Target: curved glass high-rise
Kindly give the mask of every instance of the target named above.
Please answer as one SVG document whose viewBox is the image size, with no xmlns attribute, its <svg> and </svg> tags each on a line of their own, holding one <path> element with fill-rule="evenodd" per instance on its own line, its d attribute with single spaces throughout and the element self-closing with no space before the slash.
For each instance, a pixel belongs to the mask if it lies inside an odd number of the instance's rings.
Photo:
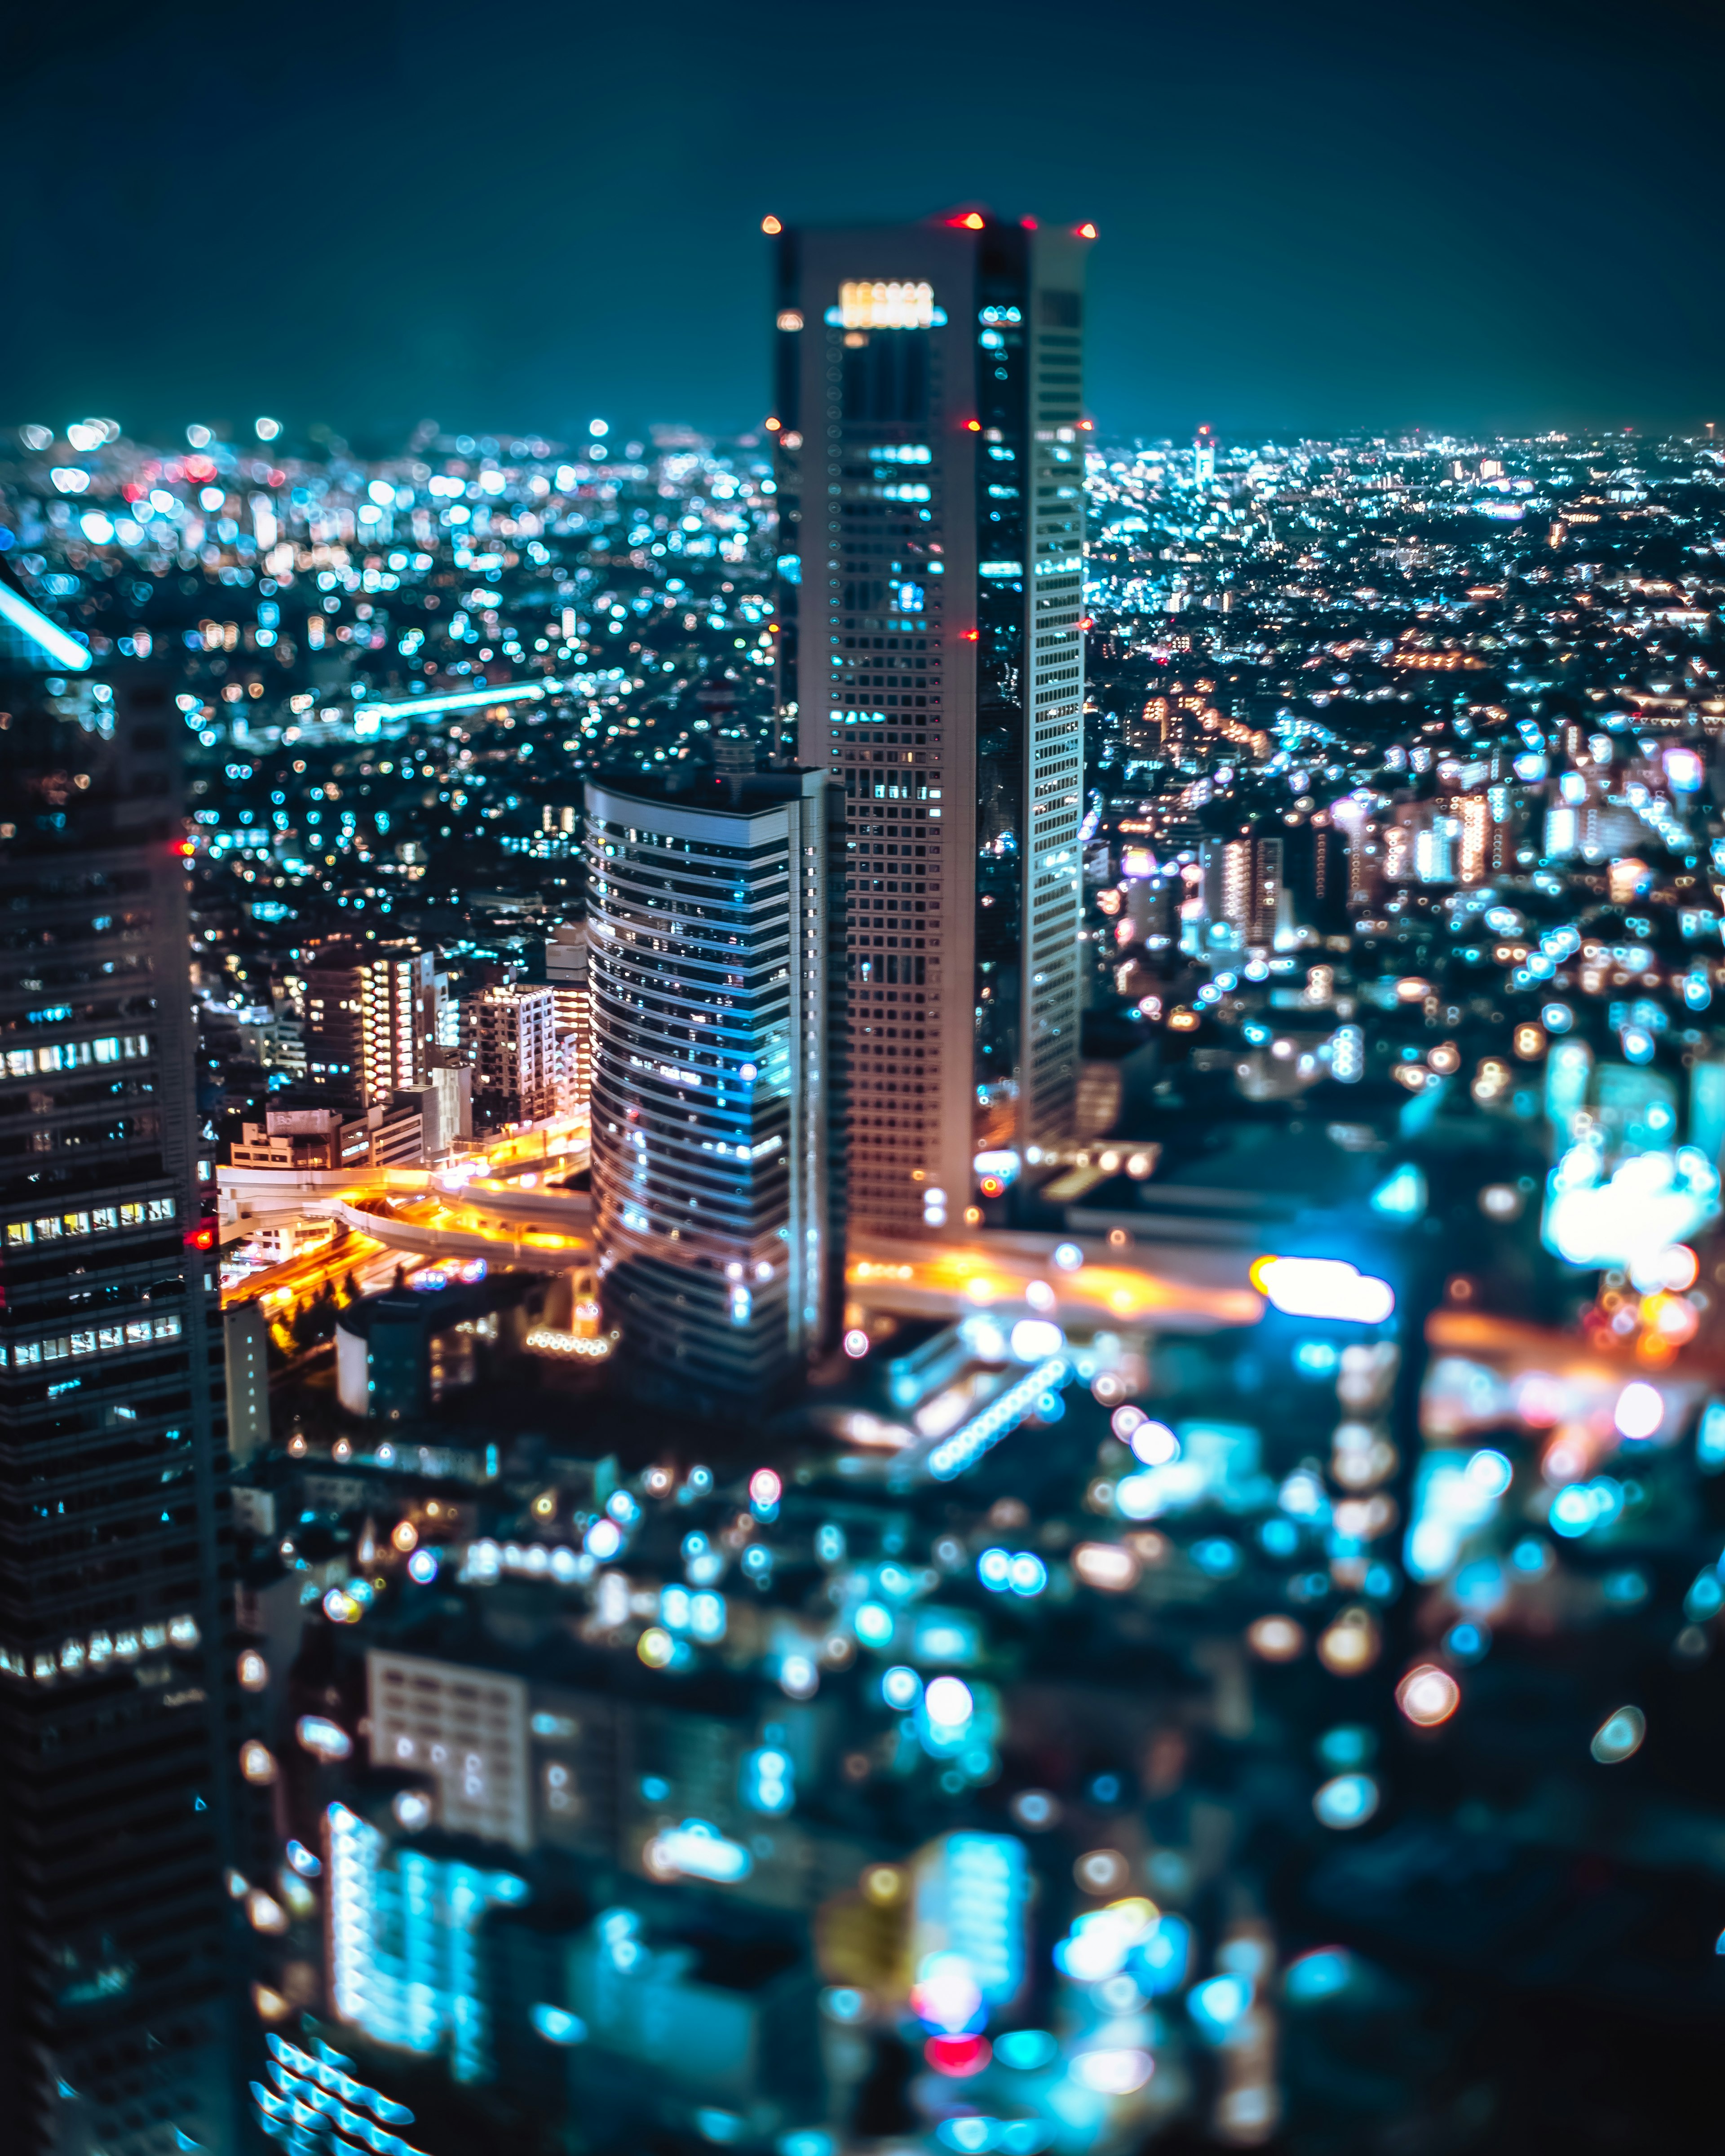
<svg viewBox="0 0 1725 2156">
<path fill-rule="evenodd" d="M 644 778 L 591 781 L 586 796 L 592 1038 L 592 1173 L 602 1295 L 636 1383 L 692 1404 L 741 1403 L 772 1396 L 835 1337 L 843 1305 L 845 1043 L 839 1027 L 844 957 L 843 795 L 822 773 L 803 771 L 736 776 L 673 793 Z"/>
</svg>

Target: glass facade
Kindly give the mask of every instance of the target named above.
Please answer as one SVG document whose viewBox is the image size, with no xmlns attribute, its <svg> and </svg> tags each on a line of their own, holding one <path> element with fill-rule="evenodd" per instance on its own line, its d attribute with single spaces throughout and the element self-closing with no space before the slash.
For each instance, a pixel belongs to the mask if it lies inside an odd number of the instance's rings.
<svg viewBox="0 0 1725 2156">
<path fill-rule="evenodd" d="M 593 1043 L 592 1164 L 602 1295 L 639 1382 L 665 1384 L 686 1400 L 742 1401 L 768 1395 L 834 1337 L 843 1306 L 843 1188 L 844 1046 L 833 1019 L 844 947 L 838 792 L 820 773 L 779 773 L 731 778 L 695 795 L 649 793 L 646 782 L 590 783 L 588 789 L 588 927 Z"/>
<path fill-rule="evenodd" d="M 0 782 L 0 2071 L 20 2145 L 143 2156 L 172 2123 L 192 2146 L 227 2146 L 223 1818 L 230 1760 L 223 1722 L 224 1614 L 219 1591 L 226 1507 L 222 1352 L 196 1199 L 187 921 L 174 753 L 178 717 L 164 686 L 14 678 L 0 683 L 7 736 Z"/>
<path fill-rule="evenodd" d="M 891 1235 L 945 1229 L 971 1201 L 976 1154 L 1061 1137 L 1070 1131 L 1079 1053 L 1083 675 L 1081 620 L 1083 431 L 1081 421 L 1083 242 L 1027 227 L 958 222 L 879 230 L 791 232 L 779 239 L 775 305 L 780 505 L 781 726 L 807 764 L 822 763 L 845 787 L 853 1223 Z"/>
</svg>

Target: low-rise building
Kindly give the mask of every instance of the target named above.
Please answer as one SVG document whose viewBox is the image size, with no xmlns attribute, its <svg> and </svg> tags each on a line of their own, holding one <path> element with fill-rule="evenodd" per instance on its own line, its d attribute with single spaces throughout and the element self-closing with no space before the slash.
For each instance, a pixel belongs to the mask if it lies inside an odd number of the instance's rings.
<svg viewBox="0 0 1725 2156">
<path fill-rule="evenodd" d="M 231 1147 L 231 1165 L 237 1168 L 300 1171 L 337 1170 L 418 1164 L 424 1157 L 423 1114 L 417 1097 L 403 1096 L 400 1101 L 367 1107 L 330 1105 L 268 1110 L 264 1125 L 246 1121 L 241 1138 Z"/>
</svg>

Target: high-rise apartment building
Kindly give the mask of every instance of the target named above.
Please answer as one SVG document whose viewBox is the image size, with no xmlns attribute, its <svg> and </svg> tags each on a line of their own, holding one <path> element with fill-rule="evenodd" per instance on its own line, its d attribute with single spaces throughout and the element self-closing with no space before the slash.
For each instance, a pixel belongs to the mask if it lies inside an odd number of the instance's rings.
<svg viewBox="0 0 1725 2156">
<path fill-rule="evenodd" d="M 413 1086 L 426 1075 L 428 1050 L 439 1041 L 446 987 L 433 954 L 410 949 L 342 943 L 327 946 L 311 955 L 305 975 L 305 1047 L 307 1078 L 312 1082 L 366 1101 L 387 1097 L 398 1088 Z"/>
<path fill-rule="evenodd" d="M 237 1739 L 224 1721 L 228 1659 L 222 1578 L 228 1506 L 222 1349 L 210 1229 L 198 1220 L 187 928 L 176 752 L 179 719 L 166 683 L 131 676 L 112 686 L 71 670 L 33 678 L 0 654 L 0 904 L 8 927 L 0 983 L 0 2076 L 6 2146 L 24 2156 L 151 2156 L 176 2148 L 232 2148 L 223 1819 Z"/>
<path fill-rule="evenodd" d="M 1455 874 L 1457 882 L 1471 885 L 1483 881 L 1491 871 L 1491 847 L 1492 824 L 1488 798 L 1483 791 L 1445 797 L 1441 805 L 1454 825 L 1457 834 Z"/>
<path fill-rule="evenodd" d="M 895 1231 L 943 1227 L 970 1202 L 977 1152 L 1060 1137 L 1070 1126 L 1080 1046 L 1083 663 L 1081 614 L 1084 450 L 1081 391 L 1084 264 L 1090 234 L 1040 230 L 972 214 L 905 227 L 786 232 L 776 245 L 782 737 L 845 786 L 850 1015 L 855 1069 L 850 1151 L 853 1219 L 861 1227 Z"/>
<path fill-rule="evenodd" d="M 489 987 L 463 1003 L 463 1022 L 474 1064 L 473 1093 L 477 1112 L 485 1124 L 542 1120 L 557 1112 L 559 1104 L 558 1059 L 554 993 L 549 987 L 519 984 Z"/>
<path fill-rule="evenodd" d="M 685 1401 L 741 1404 L 769 1395 L 837 1336 L 844 1293 L 845 1047 L 842 1014 L 845 916 L 843 795 L 821 771 L 735 776 L 679 796 L 635 778 L 588 782 L 587 793 L 588 916 L 593 998 L 592 1173 L 602 1297 L 639 1378 L 655 1380 Z"/>
<path fill-rule="evenodd" d="M 547 982 L 552 993 L 561 1067 L 562 1105 L 566 1110 L 586 1107 L 591 1093 L 592 1053 L 588 936 L 584 921 L 556 926 L 545 945 Z"/>
<path fill-rule="evenodd" d="M 1207 842 L 1204 851 L 1206 910 L 1213 930 L 1227 929 L 1239 946 L 1269 948 L 1287 928 L 1286 891 L 1283 872 L 1283 844 L 1280 836 L 1247 835 L 1234 840 Z"/>
</svg>

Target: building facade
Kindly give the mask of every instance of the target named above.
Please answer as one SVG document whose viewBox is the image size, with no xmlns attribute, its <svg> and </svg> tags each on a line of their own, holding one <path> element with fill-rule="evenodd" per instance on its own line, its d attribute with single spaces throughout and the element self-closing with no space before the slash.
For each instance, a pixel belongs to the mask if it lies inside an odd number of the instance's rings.
<svg viewBox="0 0 1725 2156">
<path fill-rule="evenodd" d="M 441 1039 L 441 1010 L 447 988 L 432 954 L 415 950 L 368 950 L 352 944 L 331 945 L 313 955 L 305 973 L 304 1040 L 306 1075 L 311 1081 L 339 1094 L 370 1101 L 424 1080 L 429 1050 Z"/>
<path fill-rule="evenodd" d="M 1083 696 L 1081 351 L 1086 235 L 1002 223 L 974 213 L 916 226 L 786 232 L 776 244 L 776 409 L 780 515 L 781 738 L 845 787 L 849 987 L 855 1071 L 850 1143 L 851 1211 L 858 1226 L 891 1232 L 943 1228 L 971 1202 L 977 1153 L 1056 1139 L 1070 1130 L 1079 1055 Z"/>
<path fill-rule="evenodd" d="M 322 1106 L 268 1109 L 263 1126 L 249 1120 L 242 1123 L 242 1137 L 231 1146 L 231 1163 L 235 1168 L 311 1172 L 419 1164 L 427 1156 L 422 1095 L 431 1088 L 408 1090 L 402 1100 L 387 1106 L 377 1103 L 362 1111 Z"/>
<path fill-rule="evenodd" d="M 545 946 L 547 981 L 552 992 L 562 1074 L 561 1109 L 566 1111 L 585 1108 L 589 1100 L 592 1075 L 592 1051 L 588 937 L 584 921 L 555 927 Z"/>
<path fill-rule="evenodd" d="M 228 1541 L 223 1371 L 211 1228 L 198 1219 L 186 901 L 175 753 L 179 720 L 166 682 L 12 675 L 0 683 L 9 719 L 0 767 L 0 898 L 9 928 L 0 990 L 0 2082 L 7 2103 L 6 2145 L 25 2156 L 151 2156 L 164 2148 L 233 2148 L 224 1820 L 234 1753 L 227 1722 L 229 1619 L 222 1584 Z"/>
<path fill-rule="evenodd" d="M 475 1107 L 484 1125 L 542 1120 L 557 1112 L 559 1104 L 558 1058 L 554 996 L 549 987 L 516 984 L 487 988 L 463 1004 L 464 1026 L 473 1060 L 473 1092 Z"/>
<path fill-rule="evenodd" d="M 835 1339 L 843 1307 L 845 1050 L 841 1008 L 845 957 L 842 793 L 821 772 L 755 774 L 704 784 L 698 797 L 649 792 L 649 781 L 589 782 L 586 794 L 594 1065 L 592 1100 L 592 1177 L 602 1296 L 633 1368 L 690 1400 L 740 1403 L 770 1395 Z"/>
</svg>

